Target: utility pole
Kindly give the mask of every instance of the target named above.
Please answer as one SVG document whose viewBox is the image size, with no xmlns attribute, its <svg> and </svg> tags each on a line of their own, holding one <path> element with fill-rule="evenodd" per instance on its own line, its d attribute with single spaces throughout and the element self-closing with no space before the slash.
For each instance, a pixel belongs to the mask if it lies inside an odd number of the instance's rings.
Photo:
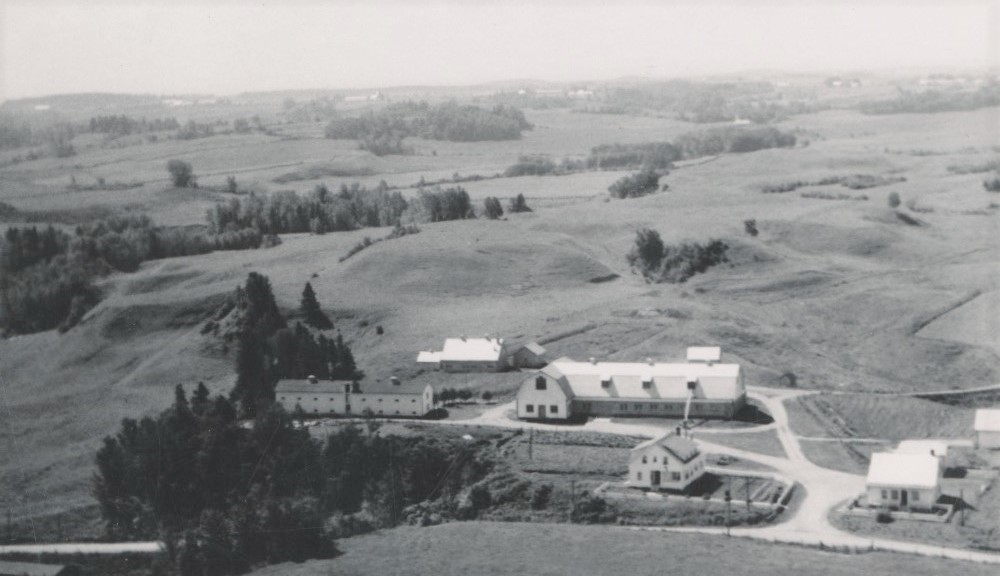
<svg viewBox="0 0 1000 576">
<path fill-rule="evenodd" d="M 528 454 L 529 460 L 533 460 L 533 428 L 529 428 L 529 441 Z"/>
<path fill-rule="evenodd" d="M 571 499 L 570 520 L 570 524 L 574 523 L 575 503 L 575 487 L 576 481 L 571 479 Z"/>
<path fill-rule="evenodd" d="M 726 513 L 726 534 L 728 538 L 730 536 L 731 514 L 731 493 L 729 489 L 725 490 Z"/>
<path fill-rule="evenodd" d="M 748 480 L 745 480 L 746 504 L 746 509 L 749 514 L 751 506 L 750 495 L 750 484 Z"/>
<path fill-rule="evenodd" d="M 965 508 L 964 493 L 964 489 L 960 489 L 960 499 L 958 504 L 960 511 L 960 526 L 964 526 L 964 516 L 965 516 L 964 512 Z"/>
</svg>

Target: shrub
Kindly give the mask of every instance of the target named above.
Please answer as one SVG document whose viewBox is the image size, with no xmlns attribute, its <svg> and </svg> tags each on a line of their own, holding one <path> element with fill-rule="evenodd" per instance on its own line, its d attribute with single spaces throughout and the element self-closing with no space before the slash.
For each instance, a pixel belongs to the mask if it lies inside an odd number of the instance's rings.
<svg viewBox="0 0 1000 576">
<path fill-rule="evenodd" d="M 469 494 L 469 503 L 473 510 L 480 511 L 487 509 L 492 504 L 492 496 L 488 488 L 483 485 L 479 484 L 472 487 Z"/>
<path fill-rule="evenodd" d="M 729 246 L 720 240 L 712 240 L 704 245 L 696 243 L 684 243 L 674 246 L 664 245 L 658 233 L 649 229 L 642 229 L 637 232 L 635 244 L 627 257 L 629 264 L 640 272 L 647 280 L 658 283 L 681 283 L 698 273 L 704 272 L 711 267 L 728 261 L 726 254 Z"/>
<path fill-rule="evenodd" d="M 191 163 L 176 159 L 170 159 L 167 164 L 167 169 L 170 175 L 174 187 L 181 188 L 192 186 L 194 179 L 193 169 Z"/>
<path fill-rule="evenodd" d="M 621 178 L 610 186 L 608 190 L 612 197 L 621 198 L 633 198 L 647 195 L 657 190 L 659 186 L 659 175 L 655 170 L 649 169 L 645 169 L 637 173 Z"/>
<path fill-rule="evenodd" d="M 482 400 L 487 401 L 493 400 L 493 396 L 492 392 L 488 391 L 484 391 L 481 395 Z"/>
<path fill-rule="evenodd" d="M 879 523 L 884 524 L 893 523 L 893 518 L 890 512 L 885 510 L 880 510 L 876 515 L 876 521 Z"/>
<path fill-rule="evenodd" d="M 535 510 L 541 510 L 546 509 L 550 501 L 553 488 L 553 485 L 545 483 L 536 487 L 532 495 L 531 502 L 531 508 Z"/>
<path fill-rule="evenodd" d="M 998 175 L 990 179 L 988 179 L 983 182 L 983 186 L 986 191 L 993 192 L 1000 192 L 1000 173 Z"/>
<path fill-rule="evenodd" d="M 743 221 L 745 232 L 752 237 L 756 237 L 759 233 L 755 219 L 748 219 Z"/>
<path fill-rule="evenodd" d="M 515 197 L 510 199 L 509 206 L 509 211 L 512 213 L 531 212 L 532 210 L 527 204 L 524 196 L 521 192 Z"/>
<path fill-rule="evenodd" d="M 888 204 L 890 208 L 895 208 L 899 206 L 901 202 L 899 194 L 896 192 L 891 192 L 888 197 Z"/>
<path fill-rule="evenodd" d="M 487 197 L 484 201 L 484 211 L 487 218 L 492 220 L 499 219 L 503 214 L 503 209 L 499 200 L 495 197 Z"/>
</svg>

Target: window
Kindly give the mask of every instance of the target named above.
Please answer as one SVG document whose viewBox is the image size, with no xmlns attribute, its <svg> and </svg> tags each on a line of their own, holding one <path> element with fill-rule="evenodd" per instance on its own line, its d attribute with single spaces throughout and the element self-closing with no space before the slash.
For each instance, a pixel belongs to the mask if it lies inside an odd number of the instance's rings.
<svg viewBox="0 0 1000 576">
<path fill-rule="evenodd" d="M 920 500 L 919 499 L 919 492 L 917 491 L 911 491 L 911 500 L 915 502 Z"/>
<path fill-rule="evenodd" d="M 658 461 L 658 457 L 654 456 L 653 458 L 653 462 L 656 463 Z"/>
<path fill-rule="evenodd" d="M 671 476 L 672 480 L 675 481 L 680 481 L 681 479 L 680 473 L 678 472 L 673 472 Z"/>
<path fill-rule="evenodd" d="M 378 402 L 382 402 L 383 400 L 384 399 L 380 398 L 379 397 Z"/>
<path fill-rule="evenodd" d="M 641 411 L 642 409 L 642 404 L 636 404 L 634 407 L 635 410 L 637 411 Z"/>
<path fill-rule="evenodd" d="M 628 405 L 624 403 L 620 404 L 620 410 L 624 410 L 623 411 L 628 409 Z"/>
<path fill-rule="evenodd" d="M 650 389 L 653 383 L 649 380 L 643 380 L 642 383 L 642 388 L 645 389 Z"/>
<path fill-rule="evenodd" d="M 610 387 L 611 382 L 610 378 L 602 378 L 601 382 L 601 386 L 604 388 Z"/>
<path fill-rule="evenodd" d="M 888 499 L 888 494 L 887 490 L 883 489 L 882 491 L 881 489 L 881 498 L 884 500 Z"/>
<path fill-rule="evenodd" d="M 531 413 L 535 412 L 534 411 L 534 405 L 530 404 L 527 404 L 525 407 L 526 412 Z"/>
<path fill-rule="evenodd" d="M 642 462 L 643 464 L 647 463 L 647 457 L 644 455 L 642 458 Z"/>
<path fill-rule="evenodd" d="M 558 406 L 556 405 L 550 405 L 550 413 L 553 414 L 557 414 L 558 412 Z"/>
<path fill-rule="evenodd" d="M 411 403 L 415 403 L 416 401 L 415 399 L 411 399 Z"/>
<path fill-rule="evenodd" d="M 891 490 L 891 500 L 898 500 L 899 496 L 898 490 Z"/>
<path fill-rule="evenodd" d="M 642 472 L 640 471 L 636 473 L 636 480 L 641 481 L 642 479 Z"/>
<path fill-rule="evenodd" d="M 538 376 L 535 381 L 535 386 L 536 390 L 540 390 L 542 391 L 546 390 L 547 386 L 547 380 L 542 376 Z"/>
</svg>

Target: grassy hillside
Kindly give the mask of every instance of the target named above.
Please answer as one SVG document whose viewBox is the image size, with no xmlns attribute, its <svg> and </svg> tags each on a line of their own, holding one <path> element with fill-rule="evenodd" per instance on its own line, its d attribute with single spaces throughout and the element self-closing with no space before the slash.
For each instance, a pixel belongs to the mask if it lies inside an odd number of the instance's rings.
<svg viewBox="0 0 1000 576">
<path fill-rule="evenodd" d="M 620 573 L 625 566 L 632 574 L 695 573 L 709 568 L 716 573 L 736 573 L 749 576 L 783 576 L 814 572 L 819 562 L 825 575 L 850 575 L 860 573 L 931 575 L 959 568 L 954 562 L 937 559 L 879 553 L 845 555 L 794 547 L 782 547 L 778 553 L 772 544 L 704 535 L 654 533 L 604 527 L 528 524 L 457 523 L 428 528 L 407 527 L 344 540 L 337 543 L 345 554 L 332 560 L 276 565 L 254 572 L 258 576 L 309 576 L 335 573 L 353 576 L 428 574 L 454 575 L 525 574 L 567 575 Z M 961 564 L 962 574 L 993 574 L 996 568 L 975 564 Z"/>
<path fill-rule="evenodd" d="M 524 194 L 535 211 L 496 221 L 477 220 L 421 225 L 421 233 L 375 244 L 341 263 L 339 259 L 366 236 L 383 237 L 389 229 L 286 237 L 279 248 L 149 262 L 137 273 L 108 278 L 104 302 L 68 334 L 44 333 L 1 341 L 0 500 L 17 518 L 88 505 L 93 450 L 122 417 L 157 412 L 170 401 L 173 385 L 204 380 L 213 390 L 226 391 L 232 380 L 231 351 L 199 331 L 218 299 L 256 270 L 269 276 L 281 307 L 296 309 L 304 282 L 310 281 L 369 378 L 414 377 L 416 352 L 438 347 L 446 336 L 490 334 L 517 340 L 543 338 L 554 356 L 678 359 L 691 344 L 720 344 L 728 359 L 744 364 L 748 385 L 776 385 L 782 372 L 794 372 L 801 388 L 892 391 L 981 386 L 1000 381 L 1000 356 L 960 322 L 933 321 L 978 292 L 996 290 L 997 198 L 983 191 L 977 175 L 953 175 L 946 166 L 973 163 L 995 154 L 997 109 L 919 117 L 869 117 L 843 110 L 796 117 L 779 127 L 797 131 L 807 146 L 724 156 L 679 167 L 663 179 L 671 189 L 636 200 L 608 200 L 606 188 L 621 172 L 490 180 L 467 185 L 478 207 L 482 197 Z M 199 224 L 205 209 L 226 196 L 205 188 L 223 184 L 226 174 L 261 192 L 357 180 L 409 185 L 424 177 L 497 173 L 525 153 L 582 156 L 595 144 L 669 139 L 697 127 L 676 121 L 623 115 L 578 114 L 556 109 L 527 112 L 536 129 L 517 141 L 483 143 L 413 142 L 415 155 L 375 157 L 359 151 L 354 143 L 285 135 L 235 135 L 111 148 L 96 142 L 69 159 L 44 159 L 0 169 L 0 200 L 26 210 L 75 210 L 97 206 L 146 210 L 163 224 Z M 629 271 L 625 257 L 640 227 L 656 228 L 667 243 L 721 239 L 730 244 L 730 262 L 679 285 L 651 285 Z M 906 177 L 906 181 L 862 191 L 870 200 L 850 202 L 800 197 L 802 190 L 845 191 L 843 187 L 818 186 L 782 194 L 762 194 L 763 185 L 856 174 Z M 177 191 L 166 184 L 165 162 L 174 157 L 191 160 L 204 188 Z M 317 166 L 371 172 L 366 177 L 332 177 L 275 184 L 273 178 Z M 80 182 L 139 180 L 145 184 L 130 190 L 65 191 L 72 175 Z M 901 211 L 922 225 L 905 224 L 886 204 L 891 191 L 903 197 Z M 758 237 L 745 235 L 743 220 L 757 218 Z"/>
</svg>

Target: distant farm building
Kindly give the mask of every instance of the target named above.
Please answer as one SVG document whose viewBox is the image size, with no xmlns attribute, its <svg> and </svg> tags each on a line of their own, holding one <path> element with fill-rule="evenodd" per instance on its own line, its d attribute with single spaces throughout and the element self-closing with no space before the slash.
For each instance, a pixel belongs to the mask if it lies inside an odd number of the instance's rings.
<svg viewBox="0 0 1000 576">
<path fill-rule="evenodd" d="M 978 409 L 975 415 L 974 426 L 976 446 L 980 448 L 995 449 L 1000 448 L 1000 409 Z"/>
<path fill-rule="evenodd" d="M 503 338 L 490 337 L 478 338 L 469 338 L 463 337 L 446 339 L 443 350 L 436 352 L 419 352 L 417 359 L 418 363 L 431 365 L 445 372 L 496 372 L 504 370 L 507 366 L 508 355 Z"/>
<path fill-rule="evenodd" d="M 535 342 L 530 342 L 516 348 L 512 354 L 508 357 L 508 363 L 511 367 L 518 368 L 539 368 L 547 364 L 546 357 L 546 349 Z"/>
<path fill-rule="evenodd" d="M 364 415 L 370 410 L 372 415 L 422 417 L 433 409 L 434 395 L 433 388 L 429 385 L 422 387 L 409 387 L 393 376 L 389 382 L 362 383 L 349 381 L 324 381 L 311 377 L 306 379 L 286 379 L 278 382 L 275 391 L 276 398 L 288 412 L 294 412 L 298 406 L 308 415 L 332 415 L 353 416 Z"/>
<path fill-rule="evenodd" d="M 869 506 L 907 509 L 930 510 L 938 500 L 941 494 L 941 481 L 942 473 L 941 458 L 930 454 L 876 453 L 872 455 L 866 480 L 867 502 Z"/>
<path fill-rule="evenodd" d="M 633 416 L 683 418 L 733 418 L 746 403 L 746 393 L 740 365 L 719 363 L 722 351 L 716 347 L 688 349 L 688 361 L 683 363 L 631 362 L 599 362 L 594 359 L 583 363 L 563 357 L 523 380 L 517 395 L 517 414 L 520 419 L 565 420 L 572 417 L 599 416 Z"/>
<path fill-rule="evenodd" d="M 684 491 L 704 474 L 704 458 L 699 448 L 691 439 L 671 433 L 661 437 L 641 443 L 631 450 L 629 461 L 629 476 L 627 485 L 632 487 Z"/>
</svg>

